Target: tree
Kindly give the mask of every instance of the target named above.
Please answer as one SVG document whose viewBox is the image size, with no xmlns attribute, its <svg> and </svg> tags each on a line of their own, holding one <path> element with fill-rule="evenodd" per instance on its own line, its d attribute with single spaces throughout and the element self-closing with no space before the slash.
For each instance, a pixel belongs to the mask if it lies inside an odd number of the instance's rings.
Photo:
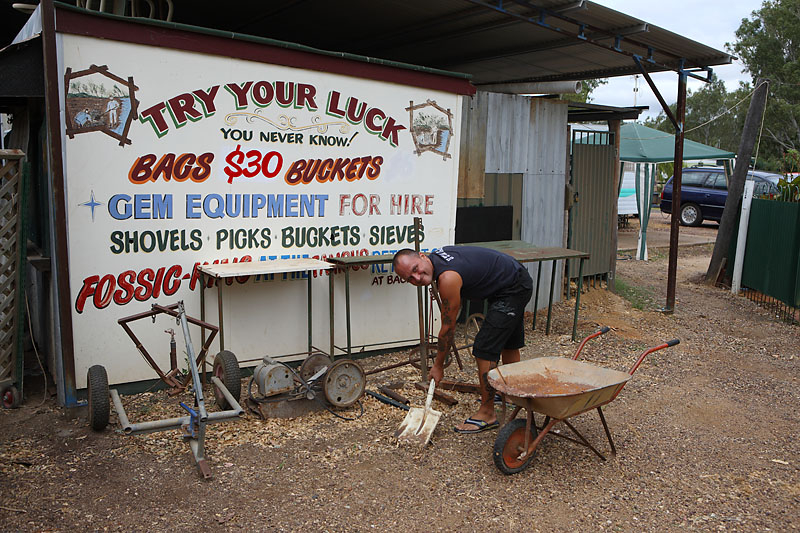
<svg viewBox="0 0 800 533">
<path fill-rule="evenodd" d="M 744 19 L 736 32 L 737 42 L 727 45 L 742 61 L 753 78 L 763 77 L 771 80 L 764 123 L 759 159 L 763 157 L 775 162 L 777 168 L 784 152 L 793 149 L 800 149 L 800 0 L 765 0 L 759 10 L 753 12 L 750 19 Z"/>
<path fill-rule="evenodd" d="M 765 109 L 768 87 L 764 79 L 758 79 L 747 113 L 738 150 L 736 164 L 728 185 L 728 192 L 711 260 L 705 278 L 707 282 L 714 283 L 723 265 L 723 259 L 727 258 L 738 212 L 738 208 L 743 192 L 747 174 L 750 166 L 750 160 Z"/>
</svg>

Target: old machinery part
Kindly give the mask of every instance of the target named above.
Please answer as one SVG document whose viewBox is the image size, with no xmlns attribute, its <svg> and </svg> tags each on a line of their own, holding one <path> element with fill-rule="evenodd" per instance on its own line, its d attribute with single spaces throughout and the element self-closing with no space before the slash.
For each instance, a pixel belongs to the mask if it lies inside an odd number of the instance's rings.
<svg viewBox="0 0 800 533">
<path fill-rule="evenodd" d="M 262 361 L 254 370 L 253 378 L 258 388 L 259 393 L 264 397 L 268 397 L 291 391 L 295 389 L 295 384 L 290 370 L 286 365 L 276 362 L 266 355 Z"/>
<path fill-rule="evenodd" d="M 306 381 L 310 380 L 321 368 L 326 367 L 330 368 L 333 364 L 332 360 L 327 355 L 320 353 L 313 353 L 306 358 L 301 365 L 299 371 L 300 376 Z"/>
<path fill-rule="evenodd" d="M 323 391 L 326 399 L 333 407 L 343 408 L 351 406 L 363 395 L 366 383 L 366 376 L 364 370 L 359 364 L 352 360 L 342 359 L 333 364 L 329 369 L 323 380 Z"/>
</svg>

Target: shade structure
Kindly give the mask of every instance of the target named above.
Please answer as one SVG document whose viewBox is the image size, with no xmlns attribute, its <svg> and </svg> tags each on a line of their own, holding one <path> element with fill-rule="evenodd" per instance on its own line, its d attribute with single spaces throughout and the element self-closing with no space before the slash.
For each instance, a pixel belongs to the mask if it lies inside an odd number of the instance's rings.
<svg viewBox="0 0 800 533">
<path fill-rule="evenodd" d="M 674 162 L 675 135 L 651 128 L 637 123 L 629 123 L 621 126 L 620 133 L 620 160 L 626 162 L 649 163 Z M 693 141 L 685 139 L 683 160 L 687 161 L 707 159 L 730 159 L 735 157 L 734 153 Z"/>
<path fill-rule="evenodd" d="M 647 260 L 646 232 L 649 220 L 652 193 L 655 189 L 655 164 L 662 162 L 674 162 L 675 136 L 637 123 L 629 123 L 621 126 L 620 137 L 620 161 L 636 163 L 636 195 L 640 226 L 636 255 L 636 260 Z M 729 159 L 736 157 L 734 153 L 685 139 L 683 161 L 707 159 Z"/>
<path fill-rule="evenodd" d="M 655 188 L 655 177 L 656 165 L 653 163 L 636 163 L 635 180 L 636 201 L 640 222 L 639 237 L 637 243 L 636 259 L 647 261 L 648 257 L 646 242 L 647 227 L 649 222 L 652 200 L 652 194 Z"/>
</svg>

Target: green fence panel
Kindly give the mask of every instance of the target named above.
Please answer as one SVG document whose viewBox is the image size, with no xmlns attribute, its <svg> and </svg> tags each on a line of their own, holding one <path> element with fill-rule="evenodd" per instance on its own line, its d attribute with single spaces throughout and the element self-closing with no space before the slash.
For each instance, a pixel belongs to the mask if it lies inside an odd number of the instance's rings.
<svg viewBox="0 0 800 533">
<path fill-rule="evenodd" d="M 800 204 L 753 198 L 748 229 L 747 247 L 742 272 L 742 285 L 759 291 L 793 307 L 800 307 Z M 735 240 L 734 238 L 730 259 L 729 271 L 732 272 L 732 263 L 735 256 Z"/>
</svg>

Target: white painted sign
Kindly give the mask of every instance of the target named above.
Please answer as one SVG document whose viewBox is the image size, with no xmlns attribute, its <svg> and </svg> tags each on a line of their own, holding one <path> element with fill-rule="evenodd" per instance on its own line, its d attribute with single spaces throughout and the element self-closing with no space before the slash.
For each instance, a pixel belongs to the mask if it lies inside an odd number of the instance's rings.
<svg viewBox="0 0 800 533">
<path fill-rule="evenodd" d="M 117 322 L 118 318 L 149 310 L 152 303 L 169 304 L 184 299 L 189 315 L 200 317 L 198 265 L 219 262 L 262 261 L 284 258 L 382 254 L 413 245 L 413 216 L 424 218 L 424 249 L 453 242 L 457 180 L 459 95 L 327 73 L 71 35 L 62 35 L 63 116 L 69 264 L 77 387 L 84 388 L 86 369 L 93 364 L 106 365 L 111 383 L 136 381 L 155 377 Z M 306 281 L 297 275 L 276 276 L 272 279 L 242 278 L 223 288 L 225 344 L 241 360 L 306 351 Z M 417 337 L 416 292 L 379 265 L 351 273 L 353 344 L 376 344 Z M 161 316 L 153 325 L 149 320 L 134 323 L 134 330 L 162 368 L 168 368 L 168 330 L 175 322 Z M 328 349 L 328 273 L 313 272 L 314 345 Z M 336 277 L 336 345 L 345 346 L 343 274 Z M 216 290 L 207 290 L 207 320 L 216 324 Z M 193 341 L 199 350 L 199 329 Z"/>
</svg>

